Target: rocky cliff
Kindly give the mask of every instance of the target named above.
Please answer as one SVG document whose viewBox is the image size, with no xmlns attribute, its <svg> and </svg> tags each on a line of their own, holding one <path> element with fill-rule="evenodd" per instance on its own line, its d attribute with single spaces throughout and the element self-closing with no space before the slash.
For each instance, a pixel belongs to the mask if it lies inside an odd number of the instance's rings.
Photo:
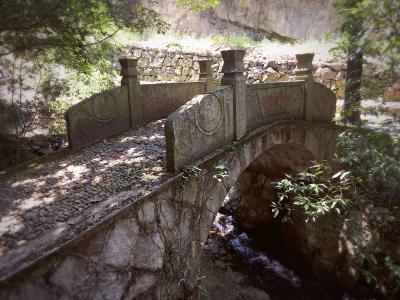
<svg viewBox="0 0 400 300">
<path fill-rule="evenodd" d="M 334 29 L 339 21 L 337 14 L 333 6 L 333 0 L 248 0 L 244 1 L 236 0 L 221 0 L 220 4 L 214 8 L 198 14 L 178 5 L 176 0 L 163 0 L 156 6 L 151 5 L 149 0 L 141 0 L 146 6 L 150 6 L 160 14 L 177 32 L 194 32 L 199 34 L 232 33 L 243 33 L 252 34 L 258 37 L 267 37 L 282 40 L 286 38 L 303 39 L 321 39 L 324 33 Z"/>
</svg>

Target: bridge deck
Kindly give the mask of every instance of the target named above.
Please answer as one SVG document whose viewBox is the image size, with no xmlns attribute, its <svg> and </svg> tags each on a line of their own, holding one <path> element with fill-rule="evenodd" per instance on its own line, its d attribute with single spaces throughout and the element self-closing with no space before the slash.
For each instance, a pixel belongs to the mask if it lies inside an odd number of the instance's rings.
<svg viewBox="0 0 400 300">
<path fill-rule="evenodd" d="M 161 120 L 104 141 L 73 154 L 45 163 L 39 167 L 15 174 L 0 181 L 0 258 L 12 249 L 22 245 L 61 223 L 73 224 L 75 216 L 96 205 L 100 204 L 114 195 L 130 189 L 139 190 L 138 195 L 144 195 L 169 177 L 166 170 L 165 139 L 163 128 L 165 121 Z"/>
</svg>

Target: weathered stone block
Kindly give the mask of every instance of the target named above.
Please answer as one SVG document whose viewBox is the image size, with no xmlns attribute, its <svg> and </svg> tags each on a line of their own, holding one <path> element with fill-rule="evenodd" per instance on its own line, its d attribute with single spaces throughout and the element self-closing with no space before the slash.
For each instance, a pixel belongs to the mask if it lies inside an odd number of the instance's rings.
<svg viewBox="0 0 400 300">
<path fill-rule="evenodd" d="M 334 118 L 336 107 L 336 95 L 328 88 L 324 85 L 316 82 L 308 82 L 307 85 L 306 113 L 306 119 L 309 120 L 324 121 L 331 122 Z"/>
<path fill-rule="evenodd" d="M 214 90 L 207 94 L 198 95 L 168 117 L 165 125 L 165 129 L 167 153 L 167 167 L 170 172 L 177 172 L 183 165 L 192 163 L 203 156 L 227 143 L 233 139 L 233 91 L 232 87 L 222 87 Z"/>
<path fill-rule="evenodd" d="M 123 220 L 119 221 L 111 231 L 103 247 L 102 253 L 100 255 L 100 260 L 106 264 L 113 267 L 117 269 L 123 268 L 132 265 L 135 242 L 133 242 L 137 239 L 139 232 L 139 227 L 133 219 L 131 220 Z"/>
<path fill-rule="evenodd" d="M 316 71 L 314 75 L 316 78 L 321 78 L 322 73 L 322 69 L 323 70 L 320 66 Z"/>
<path fill-rule="evenodd" d="M 164 66 L 171 66 L 172 60 L 173 59 L 167 56 L 164 60 L 163 63 Z"/>
<path fill-rule="evenodd" d="M 139 243 L 136 243 L 135 248 L 135 253 L 133 263 L 133 267 L 137 269 L 153 271 L 160 270 L 162 267 L 164 259 L 164 250 L 165 246 L 163 242 L 159 233 L 155 233 L 151 235 L 142 234 L 142 236 Z M 151 249 L 151 251 L 148 250 Z"/>
<path fill-rule="evenodd" d="M 128 89 L 125 85 L 108 91 L 96 94 L 91 97 L 80 102 L 73 106 L 66 112 L 65 117 L 67 122 L 68 136 L 70 147 L 75 149 L 83 147 L 109 135 L 118 133 L 130 127 L 130 112 L 128 94 Z"/>
<path fill-rule="evenodd" d="M 155 207 L 153 202 L 145 202 L 140 210 L 139 209 L 138 215 L 139 221 L 144 223 L 149 224 L 153 222 L 155 218 Z"/>
<path fill-rule="evenodd" d="M 138 276 L 140 277 L 135 278 L 135 282 L 129 289 L 125 295 L 126 299 L 140 299 L 136 297 L 138 297 L 149 289 L 156 283 L 157 277 L 156 275 L 149 273 L 145 273 Z"/>
<path fill-rule="evenodd" d="M 140 58 L 138 61 L 138 67 L 146 68 L 147 67 L 150 65 L 150 59 L 146 58 Z"/>
<path fill-rule="evenodd" d="M 149 51 L 145 50 L 144 50 L 143 50 L 141 54 L 141 57 L 148 60 L 149 62 L 151 58 L 150 52 L 149 54 Z M 140 62 L 140 59 L 139 60 Z"/>
<path fill-rule="evenodd" d="M 133 49 L 133 53 L 132 53 L 134 57 L 140 57 L 142 52 L 142 49 L 138 49 L 140 48 L 136 49 Z"/>
<path fill-rule="evenodd" d="M 93 278 L 87 273 L 88 267 L 84 259 L 70 256 L 66 256 L 61 262 L 54 271 L 49 277 L 49 280 L 51 284 L 61 290 L 66 295 L 70 294 L 79 293 L 82 295 L 82 293 L 86 286 Z M 80 277 L 80 280 L 75 280 Z M 88 295 L 88 291 L 85 293 Z"/>
<path fill-rule="evenodd" d="M 322 65 L 328 67 L 337 72 L 339 71 L 346 70 L 347 68 L 347 64 L 343 63 L 327 63 Z"/>
<path fill-rule="evenodd" d="M 182 69 L 182 75 L 186 75 L 185 76 L 189 75 L 189 68 L 185 67 Z"/>
<path fill-rule="evenodd" d="M 177 77 L 178 76 L 182 75 L 182 67 L 176 67 L 174 73 Z"/>
<path fill-rule="evenodd" d="M 151 61 L 150 67 L 159 68 L 161 68 L 163 64 L 164 60 L 164 58 L 157 55 L 152 62 Z"/>
<path fill-rule="evenodd" d="M 154 75 L 152 74 L 154 73 L 152 68 L 147 68 L 143 70 L 143 75 L 148 76 Z"/>
<path fill-rule="evenodd" d="M 247 124 L 247 131 L 252 130 L 264 124 L 283 119 L 300 119 L 304 118 L 305 82 L 300 81 L 295 82 L 282 82 L 259 84 L 247 85 L 247 100 L 246 111 L 248 123 Z"/>
</svg>

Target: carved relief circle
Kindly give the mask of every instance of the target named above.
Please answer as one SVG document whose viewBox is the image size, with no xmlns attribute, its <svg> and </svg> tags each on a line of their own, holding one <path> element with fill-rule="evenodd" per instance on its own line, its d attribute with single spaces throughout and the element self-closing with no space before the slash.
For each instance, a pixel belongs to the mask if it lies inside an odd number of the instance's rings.
<svg viewBox="0 0 400 300">
<path fill-rule="evenodd" d="M 200 132 L 206 135 L 211 135 L 215 133 L 221 125 L 223 121 L 224 114 L 222 101 L 216 94 L 210 94 L 211 96 L 201 102 L 199 107 L 197 108 L 195 116 L 196 122 L 197 127 Z"/>
<path fill-rule="evenodd" d="M 113 120 L 117 117 L 118 113 L 118 104 L 117 100 L 113 94 L 107 91 L 107 96 L 101 95 L 96 95 L 89 100 L 88 107 L 90 114 L 94 120 L 101 123 L 105 123 L 109 122 Z"/>
</svg>

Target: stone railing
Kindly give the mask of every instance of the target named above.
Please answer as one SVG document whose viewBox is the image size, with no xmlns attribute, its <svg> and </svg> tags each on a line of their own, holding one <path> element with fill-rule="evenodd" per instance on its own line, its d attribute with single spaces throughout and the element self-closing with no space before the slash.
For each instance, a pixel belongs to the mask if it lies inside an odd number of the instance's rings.
<svg viewBox="0 0 400 300">
<path fill-rule="evenodd" d="M 145 83 L 139 81 L 137 67 L 138 59 L 120 58 L 122 80 L 120 85 L 122 86 L 96 94 L 91 97 L 80 102 L 70 108 L 65 115 L 67 125 L 69 144 L 72 149 L 78 149 L 114 134 L 117 134 L 129 128 L 137 126 L 166 117 L 175 110 L 184 104 L 195 95 L 200 94 L 218 85 L 211 77 L 211 62 L 203 60 L 197 62 L 199 69 L 198 81 L 187 82 Z"/>
<path fill-rule="evenodd" d="M 306 54 L 296 55 L 297 61 L 297 66 L 294 71 L 295 76 L 286 82 L 264 83 L 247 85 L 245 80 L 243 59 L 245 54 L 245 50 L 228 50 L 221 52 L 224 63 L 222 71 L 221 87 L 195 97 L 185 105 L 181 107 L 167 118 L 165 129 L 167 152 L 167 163 L 168 171 L 173 172 L 179 171 L 185 165 L 191 164 L 199 159 L 221 147 L 241 138 L 251 131 L 271 122 L 289 120 L 299 120 L 332 122 L 334 116 L 336 104 L 336 96 L 330 89 L 323 85 L 314 81 L 312 61 L 314 54 Z"/>
</svg>

